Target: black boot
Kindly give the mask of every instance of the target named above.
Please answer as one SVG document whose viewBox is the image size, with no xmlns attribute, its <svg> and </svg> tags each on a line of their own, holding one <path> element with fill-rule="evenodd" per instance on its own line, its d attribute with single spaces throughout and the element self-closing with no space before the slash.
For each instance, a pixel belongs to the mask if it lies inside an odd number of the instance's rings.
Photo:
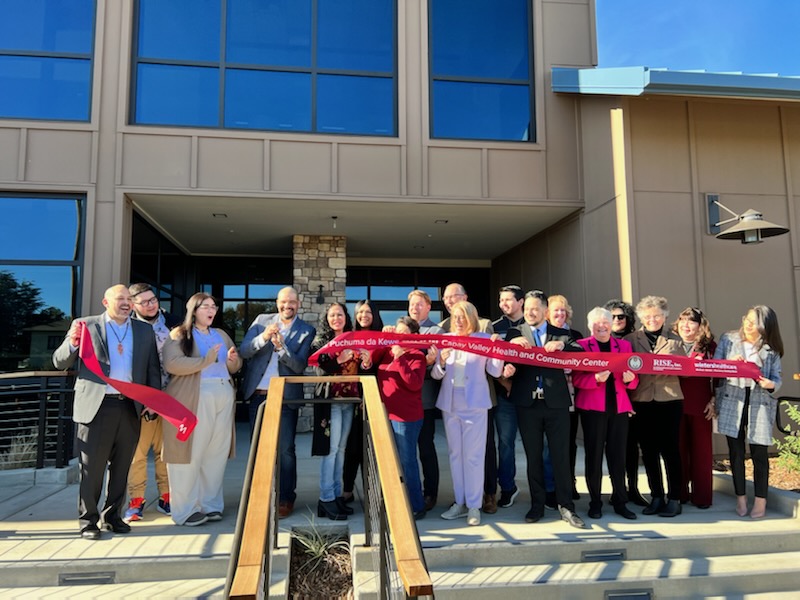
<svg viewBox="0 0 800 600">
<path fill-rule="evenodd" d="M 659 516 L 664 517 L 674 517 L 681 514 L 682 510 L 681 504 L 678 500 L 670 499 L 659 513 Z"/>
<path fill-rule="evenodd" d="M 628 493 L 628 500 L 634 504 L 640 506 L 648 506 L 648 502 L 641 494 L 637 488 L 632 488 Z"/>
<path fill-rule="evenodd" d="M 650 515 L 659 514 L 667 506 L 663 498 L 664 497 L 654 497 L 651 502 L 641 513 L 645 515 Z"/>
<path fill-rule="evenodd" d="M 330 501 L 325 501 L 319 500 L 318 504 L 317 513 L 319 517 L 326 517 L 332 520 L 346 520 L 348 516 L 340 511 L 336 500 Z"/>
<path fill-rule="evenodd" d="M 345 497 L 337 497 L 336 502 L 340 513 L 347 515 L 351 515 L 354 513 L 354 509 L 348 506 Z"/>
</svg>

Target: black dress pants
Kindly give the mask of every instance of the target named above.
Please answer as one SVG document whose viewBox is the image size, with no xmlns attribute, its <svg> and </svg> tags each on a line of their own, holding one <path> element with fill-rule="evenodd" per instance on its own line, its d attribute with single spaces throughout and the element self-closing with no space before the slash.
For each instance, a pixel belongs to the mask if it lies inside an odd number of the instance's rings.
<svg viewBox="0 0 800 600">
<path fill-rule="evenodd" d="M 741 422 L 737 438 L 726 436 L 728 444 L 734 488 L 736 496 L 742 496 L 746 495 L 745 471 L 744 464 L 746 456 L 745 442 L 749 416 L 750 392 L 749 388 L 746 392 Z M 761 498 L 767 498 L 769 465 L 768 446 L 750 443 L 750 452 L 753 463 L 755 496 Z"/>
<path fill-rule="evenodd" d="M 112 520 L 121 518 L 121 509 L 125 506 L 128 474 L 138 441 L 140 429 L 140 420 L 133 401 L 126 398 L 106 396 L 93 420 L 88 424 L 79 423 L 77 427 L 77 439 L 81 476 L 79 491 L 79 522 L 81 528 L 103 521 Z M 107 465 L 108 479 L 105 502 L 101 512 L 98 507 Z"/>
<path fill-rule="evenodd" d="M 423 425 L 419 435 L 418 442 L 419 457 L 421 462 L 423 481 L 423 496 L 436 499 L 438 495 L 439 479 L 439 466 L 434 439 L 435 434 L 436 420 L 439 410 L 435 408 L 424 409 Z"/>
<path fill-rule="evenodd" d="M 585 475 L 590 497 L 590 509 L 600 509 L 602 505 L 601 490 L 603 471 L 603 455 L 605 455 L 612 486 L 611 506 L 618 507 L 627 503 L 627 493 L 625 487 L 625 458 L 629 417 L 627 413 L 609 413 L 582 409 L 580 416 L 584 434 L 585 460 Z"/>
<path fill-rule="evenodd" d="M 668 485 L 667 497 L 671 500 L 680 500 L 682 481 L 681 460 L 679 443 L 680 427 L 682 415 L 682 399 L 662 402 L 634 402 L 634 410 L 637 412 L 642 456 L 651 492 L 652 498 L 664 498 L 665 494 L 660 459 L 664 460 Z"/>
<path fill-rule="evenodd" d="M 352 493 L 359 467 L 361 467 L 363 459 L 363 407 L 356 406 L 354 413 L 345 451 L 343 466 L 343 480 L 342 489 L 343 493 Z"/>
</svg>

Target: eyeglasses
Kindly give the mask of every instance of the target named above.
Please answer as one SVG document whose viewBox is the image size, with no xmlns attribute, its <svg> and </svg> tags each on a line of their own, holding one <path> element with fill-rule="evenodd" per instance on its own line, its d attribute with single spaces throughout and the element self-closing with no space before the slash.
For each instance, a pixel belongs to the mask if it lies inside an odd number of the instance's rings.
<svg viewBox="0 0 800 600">
<path fill-rule="evenodd" d="M 143 300 L 138 302 L 135 302 L 136 305 L 140 305 L 149 306 L 157 305 L 159 301 L 157 297 L 154 296 L 154 297 L 147 300 Z"/>
<path fill-rule="evenodd" d="M 213 304 L 209 305 L 210 304 L 201 304 L 197 307 L 209 310 L 217 311 L 219 307 L 217 305 Z"/>
<path fill-rule="evenodd" d="M 627 318 L 625 314 L 613 314 L 612 317 L 615 320 L 624 320 Z"/>
<path fill-rule="evenodd" d="M 640 317 L 642 321 L 652 321 L 663 320 L 665 317 L 662 312 L 658 314 L 648 315 L 642 316 Z"/>
</svg>

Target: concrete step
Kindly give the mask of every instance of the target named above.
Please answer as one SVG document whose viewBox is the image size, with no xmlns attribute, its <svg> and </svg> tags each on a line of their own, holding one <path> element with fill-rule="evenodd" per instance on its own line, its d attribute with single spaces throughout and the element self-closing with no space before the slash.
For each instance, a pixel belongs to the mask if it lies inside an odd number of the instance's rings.
<svg viewBox="0 0 800 600">
<path fill-rule="evenodd" d="M 125 598 L 129 600 L 153 600 L 161 598 L 180 599 L 204 598 L 209 599 L 223 599 L 224 578 L 198 578 L 196 579 L 179 579 L 130 583 L 124 583 L 89 585 L 78 585 L 35 587 L 16 587 L 12 588 L 0 587 L 0 598 L 13 598 L 17 600 L 40 600 L 44 598 L 51 600 L 63 600 L 67 599 L 82 600 L 89 598 Z"/>
<path fill-rule="evenodd" d="M 554 563 L 529 565 L 431 568 L 431 574 L 436 598 L 455 599 L 505 600 L 535 591 L 537 600 L 559 600 L 599 598 L 616 593 L 642 592 L 644 598 L 674 599 L 703 598 L 714 596 L 742 598 L 745 594 L 769 594 L 771 599 L 776 593 L 797 595 L 800 590 L 800 576 L 797 569 L 800 551 L 766 556 L 759 554 L 698 558 L 631 560 L 588 563 Z M 377 598 L 377 577 L 375 573 L 361 571 L 355 577 L 355 599 L 362 600 Z"/>
</svg>

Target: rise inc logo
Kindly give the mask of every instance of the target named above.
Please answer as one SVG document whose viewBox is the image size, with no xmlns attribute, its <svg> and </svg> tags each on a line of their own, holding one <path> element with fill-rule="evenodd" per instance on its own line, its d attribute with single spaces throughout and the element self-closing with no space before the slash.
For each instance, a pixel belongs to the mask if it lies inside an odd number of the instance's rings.
<svg viewBox="0 0 800 600">
<path fill-rule="evenodd" d="M 643 367 L 643 363 L 642 359 L 638 356 L 630 356 L 627 361 L 627 365 L 633 372 L 639 371 Z"/>
</svg>

